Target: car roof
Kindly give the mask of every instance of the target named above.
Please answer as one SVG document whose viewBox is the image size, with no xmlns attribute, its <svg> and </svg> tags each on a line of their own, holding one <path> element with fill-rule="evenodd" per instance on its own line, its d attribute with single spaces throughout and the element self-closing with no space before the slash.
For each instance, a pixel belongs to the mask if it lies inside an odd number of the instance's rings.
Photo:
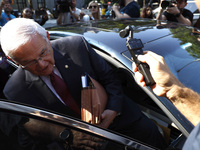
<svg viewBox="0 0 200 150">
<path fill-rule="evenodd" d="M 134 29 L 134 37 L 136 38 L 140 38 L 144 44 L 158 39 L 167 36 L 171 35 L 171 30 L 177 26 L 180 26 L 180 30 L 182 25 L 174 23 L 171 23 L 169 29 L 165 28 L 166 29 L 161 31 L 159 27 L 156 26 L 157 22 L 156 20 L 144 19 L 137 19 L 133 20 L 119 20 L 115 21 L 111 20 L 101 21 L 97 23 L 99 24 L 91 23 L 90 25 L 86 24 L 81 24 L 70 26 L 61 26 L 49 28 L 46 29 L 56 36 L 56 32 L 60 37 L 63 33 L 63 36 L 70 35 L 82 35 L 89 40 L 89 41 L 92 45 L 93 42 L 98 43 L 99 46 L 103 46 L 108 45 L 113 49 L 117 50 L 120 53 L 126 50 L 127 50 L 126 46 L 124 41 L 127 39 L 122 40 L 122 39 L 119 35 L 120 30 L 124 29 L 126 26 L 131 25 Z M 113 44 L 109 41 L 113 41 L 113 39 L 117 43 L 119 42 L 123 44 L 117 44 L 117 49 L 115 44 Z"/>
<path fill-rule="evenodd" d="M 197 10 L 198 10 L 196 3 L 197 2 L 190 0 L 192 1 L 187 1 L 187 4 L 185 8 L 189 10 L 193 13 Z"/>
</svg>

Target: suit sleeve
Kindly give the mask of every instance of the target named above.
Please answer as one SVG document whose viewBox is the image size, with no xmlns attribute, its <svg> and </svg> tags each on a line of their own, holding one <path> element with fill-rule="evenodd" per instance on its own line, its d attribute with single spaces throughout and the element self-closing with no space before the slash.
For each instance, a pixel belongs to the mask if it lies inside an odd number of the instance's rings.
<svg viewBox="0 0 200 150">
<path fill-rule="evenodd" d="M 119 112 L 121 112 L 122 102 L 122 98 L 123 98 L 121 86 L 119 81 L 115 76 L 113 68 L 112 70 L 111 68 L 104 59 L 97 54 L 86 41 L 83 37 L 83 43 L 84 41 L 86 48 L 87 46 L 88 53 L 92 67 L 95 73 L 95 75 L 97 79 L 104 87 L 108 95 L 108 100 L 107 109 L 113 110 Z"/>
</svg>

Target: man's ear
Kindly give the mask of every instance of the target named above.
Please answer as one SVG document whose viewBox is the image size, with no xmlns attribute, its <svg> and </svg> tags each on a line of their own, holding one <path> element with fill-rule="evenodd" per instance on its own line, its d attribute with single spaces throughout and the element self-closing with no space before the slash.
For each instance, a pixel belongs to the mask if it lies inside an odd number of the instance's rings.
<svg viewBox="0 0 200 150">
<path fill-rule="evenodd" d="M 47 36 L 47 38 L 50 40 L 49 32 L 47 31 L 46 30 Z"/>
</svg>

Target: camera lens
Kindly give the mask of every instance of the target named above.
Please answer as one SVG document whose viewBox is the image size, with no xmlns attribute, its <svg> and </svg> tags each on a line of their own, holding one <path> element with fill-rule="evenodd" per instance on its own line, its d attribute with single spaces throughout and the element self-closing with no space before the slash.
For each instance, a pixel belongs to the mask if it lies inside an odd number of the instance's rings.
<svg viewBox="0 0 200 150">
<path fill-rule="evenodd" d="M 169 1 L 164 1 L 161 3 L 161 7 L 164 9 L 166 9 L 166 7 L 169 7 L 170 3 Z"/>
</svg>

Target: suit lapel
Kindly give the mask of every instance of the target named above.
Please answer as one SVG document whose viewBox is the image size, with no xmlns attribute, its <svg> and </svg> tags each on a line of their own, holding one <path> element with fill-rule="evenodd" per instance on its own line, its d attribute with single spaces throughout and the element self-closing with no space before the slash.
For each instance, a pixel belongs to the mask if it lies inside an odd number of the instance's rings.
<svg viewBox="0 0 200 150">
<path fill-rule="evenodd" d="M 40 77 L 33 74 L 28 71 L 25 71 L 26 77 L 26 82 L 31 84 L 29 84 L 29 89 L 34 92 L 35 92 L 36 95 L 40 96 L 44 103 L 49 104 L 51 104 L 54 100 L 55 102 L 56 97 L 53 93 L 43 81 Z"/>
<path fill-rule="evenodd" d="M 29 82 L 29 87 L 28 85 L 29 90 L 33 92 L 35 96 L 36 95 L 37 95 L 44 105 L 43 107 L 52 111 L 52 110 L 57 112 L 65 114 L 79 118 L 79 116 L 78 116 L 74 113 L 59 100 L 55 95 L 44 82 L 40 77 L 33 74 L 28 71 L 25 71 L 26 79 L 25 79 L 28 84 Z"/>
</svg>

